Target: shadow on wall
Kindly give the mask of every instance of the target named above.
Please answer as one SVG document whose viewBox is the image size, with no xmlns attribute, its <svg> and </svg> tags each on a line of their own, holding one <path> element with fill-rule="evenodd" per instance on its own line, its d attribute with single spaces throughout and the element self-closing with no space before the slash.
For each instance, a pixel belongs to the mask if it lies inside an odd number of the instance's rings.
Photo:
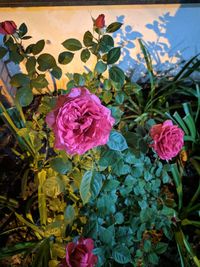
<svg viewBox="0 0 200 267">
<path fill-rule="evenodd" d="M 180 69 L 184 62 L 190 59 L 194 56 L 200 53 L 200 6 L 183 6 L 177 10 L 176 14 L 172 16 L 169 12 L 163 14 L 153 21 L 146 24 L 146 28 L 151 31 L 156 35 L 155 41 L 148 41 L 143 34 L 134 30 L 131 25 L 125 26 L 125 30 L 120 30 L 113 35 L 118 40 L 118 44 L 122 46 L 122 58 L 118 65 L 126 71 L 127 75 L 133 77 L 131 78 L 135 81 L 142 77 L 145 82 L 146 70 L 145 63 L 141 53 L 136 53 L 135 59 L 131 55 L 132 49 L 136 48 L 138 38 L 141 38 L 149 52 L 153 61 L 154 70 L 158 73 L 165 72 L 173 76 Z M 124 15 L 117 17 L 117 21 L 126 24 Z"/>
</svg>

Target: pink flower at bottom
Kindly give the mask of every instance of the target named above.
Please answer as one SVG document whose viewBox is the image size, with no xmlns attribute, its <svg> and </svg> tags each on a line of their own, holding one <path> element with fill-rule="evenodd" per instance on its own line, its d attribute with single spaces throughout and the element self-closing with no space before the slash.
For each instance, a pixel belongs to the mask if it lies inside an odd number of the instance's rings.
<svg viewBox="0 0 200 267">
<path fill-rule="evenodd" d="M 67 266 L 70 267 L 94 267 L 97 262 L 98 259 L 97 256 L 92 253 L 92 251 L 94 248 L 94 241 L 90 238 L 85 239 L 83 238 L 78 238 L 80 239 L 76 242 L 78 243 L 71 242 L 67 245 L 66 250 L 66 258 Z"/>
<path fill-rule="evenodd" d="M 161 159 L 165 160 L 169 160 L 176 156 L 180 151 L 182 148 L 184 144 L 184 133 L 177 125 L 173 125 L 173 123 L 171 120 L 167 120 L 162 124 L 157 124 L 153 126 L 150 130 L 150 135 L 153 140 L 153 142 L 152 146 L 155 151 Z"/>
<path fill-rule="evenodd" d="M 115 121 L 111 115 L 111 111 L 107 108 L 101 104 L 100 99 L 96 95 L 92 94 L 86 88 L 80 87 L 82 88 L 73 88 L 69 94 L 59 96 L 57 102 L 56 107 L 51 112 L 47 114 L 46 121 L 49 127 L 52 128 L 55 136 L 55 142 L 54 147 L 59 150 L 64 150 L 70 154 L 83 154 L 90 149 L 94 147 L 106 144 L 108 141 L 111 130 L 113 125 Z"/>
</svg>

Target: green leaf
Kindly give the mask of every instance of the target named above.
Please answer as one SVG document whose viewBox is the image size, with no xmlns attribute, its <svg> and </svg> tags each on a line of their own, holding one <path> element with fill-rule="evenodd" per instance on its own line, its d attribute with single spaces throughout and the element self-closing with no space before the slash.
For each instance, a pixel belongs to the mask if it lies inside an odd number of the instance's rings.
<svg viewBox="0 0 200 267">
<path fill-rule="evenodd" d="M 86 47 L 89 47 L 93 45 L 94 44 L 93 40 L 93 36 L 91 32 L 90 31 L 86 31 L 88 32 L 85 32 L 83 39 L 83 42 Z"/>
<path fill-rule="evenodd" d="M 35 57 L 31 56 L 33 57 L 29 57 L 27 60 L 26 65 L 26 69 L 30 76 L 31 75 L 34 73 L 35 73 L 36 61 Z"/>
<path fill-rule="evenodd" d="M 46 195 L 52 198 L 55 198 L 60 194 L 64 192 L 65 186 L 62 180 L 58 177 L 49 177 L 51 178 L 47 178 L 43 186 L 43 190 Z"/>
<path fill-rule="evenodd" d="M 0 46 L 0 59 L 2 59 L 6 54 L 8 52 L 7 49 L 2 46 Z"/>
<path fill-rule="evenodd" d="M 52 68 L 54 69 L 51 70 L 51 74 L 57 79 L 59 80 L 62 76 L 62 69 L 60 67 L 56 66 Z"/>
<path fill-rule="evenodd" d="M 108 245 L 111 245 L 113 243 L 114 235 L 114 227 L 112 226 L 108 228 L 100 227 L 99 232 L 99 239 L 104 243 Z"/>
<path fill-rule="evenodd" d="M 25 252 L 30 251 L 35 247 L 37 246 L 38 242 L 31 242 L 25 241 L 27 242 L 23 242 L 15 244 L 14 244 L 11 246 L 5 247 L 0 249 L 0 260 L 4 259 L 5 258 L 13 256 L 17 254 L 20 254 Z"/>
<path fill-rule="evenodd" d="M 95 172 L 91 171 L 87 171 L 83 176 L 81 181 L 80 188 L 80 192 L 81 198 L 84 204 L 86 204 L 92 196 L 93 199 L 96 198 L 99 193 L 102 186 L 102 181 L 104 177 L 102 174 Z"/>
<path fill-rule="evenodd" d="M 67 64 L 71 62 L 74 56 L 74 53 L 66 51 L 61 53 L 60 53 L 58 58 L 58 62 L 61 64 Z"/>
<path fill-rule="evenodd" d="M 17 51 L 13 50 L 14 51 L 10 51 L 9 54 L 9 60 L 14 62 L 15 64 L 19 64 L 22 60 L 23 62 L 24 56 Z"/>
<path fill-rule="evenodd" d="M 32 53 L 35 55 L 39 54 L 44 48 L 45 44 L 45 41 L 44 40 L 40 40 L 35 44 L 33 45 L 32 49 Z"/>
<path fill-rule="evenodd" d="M 83 176 L 81 181 L 80 188 L 80 195 L 84 205 L 85 204 L 89 201 L 89 200 L 91 196 L 91 192 L 90 190 L 91 184 L 93 173 L 92 171 L 87 171 Z"/>
<path fill-rule="evenodd" d="M 125 80 L 125 76 L 123 71 L 118 67 L 116 66 L 114 66 L 110 68 L 109 71 L 109 78 L 113 81 L 120 84 L 122 87 L 123 85 Z"/>
<path fill-rule="evenodd" d="M 50 258 L 50 246 L 49 239 L 45 239 L 39 244 L 41 245 L 37 248 L 35 256 L 31 266 L 34 267 L 46 267 L 50 266 L 48 265 Z"/>
<path fill-rule="evenodd" d="M 122 264 L 126 264 L 130 262 L 131 258 L 130 252 L 128 248 L 127 247 L 122 245 L 118 245 L 117 247 L 113 248 L 112 255 L 113 259 L 118 263 Z"/>
<path fill-rule="evenodd" d="M 121 118 L 123 114 L 123 111 L 118 107 L 116 107 L 112 106 L 114 107 L 110 106 L 112 107 L 109 106 L 110 111 L 111 109 L 112 117 L 114 117 L 115 121 L 115 123 L 116 125 L 119 121 L 120 123 Z"/>
<path fill-rule="evenodd" d="M 25 107 L 29 105 L 33 100 L 33 95 L 31 90 L 26 87 L 22 87 L 18 89 L 16 95 L 16 99 L 22 107 Z"/>
<path fill-rule="evenodd" d="M 76 39 L 72 38 L 70 39 L 65 40 L 62 44 L 65 48 L 71 51 L 77 51 L 81 49 L 82 47 L 82 45 L 80 41 Z"/>
<path fill-rule="evenodd" d="M 104 35 L 100 40 L 99 47 L 100 51 L 104 53 L 108 52 L 108 51 L 114 47 L 114 41 L 112 37 L 108 35 Z"/>
<path fill-rule="evenodd" d="M 112 99 L 112 93 L 109 91 L 105 91 L 103 94 L 103 98 L 102 98 L 105 103 L 108 104 Z"/>
<path fill-rule="evenodd" d="M 167 248 L 168 248 L 168 244 L 163 242 L 159 242 L 156 246 L 155 251 L 157 254 L 164 254 L 162 253 L 166 252 Z"/>
<path fill-rule="evenodd" d="M 67 224 L 69 224 L 73 223 L 73 222 L 75 218 L 75 211 L 73 206 L 72 205 L 68 205 L 64 212 L 64 219 Z"/>
<path fill-rule="evenodd" d="M 22 37 L 27 33 L 27 27 L 25 23 L 22 23 L 19 28 L 19 36 Z"/>
<path fill-rule="evenodd" d="M 106 71 L 107 67 L 107 65 L 101 61 L 98 61 L 95 67 L 95 71 L 99 74 L 100 74 Z"/>
<path fill-rule="evenodd" d="M 48 86 L 48 82 L 47 79 L 46 79 L 44 74 L 39 74 L 37 78 L 31 80 L 31 85 L 33 88 L 40 89 L 44 88 Z"/>
<path fill-rule="evenodd" d="M 116 31 L 121 28 L 121 27 L 123 24 L 119 22 L 115 22 L 113 23 L 112 23 L 107 27 L 106 32 L 108 33 L 112 33 Z"/>
<path fill-rule="evenodd" d="M 87 49 L 83 49 L 81 52 L 80 58 L 81 56 L 81 61 L 85 63 L 89 60 L 90 56 L 91 55 L 89 50 Z"/>
<path fill-rule="evenodd" d="M 107 59 L 107 63 L 109 64 L 113 64 L 118 61 L 118 58 L 119 60 L 121 54 L 121 50 L 120 47 L 117 47 L 112 49 L 108 52 Z"/>
<path fill-rule="evenodd" d="M 61 174 L 64 174 L 68 172 L 72 169 L 72 163 L 68 160 L 64 160 L 63 158 L 59 157 L 55 158 L 53 158 L 50 162 L 50 166 L 57 172 Z"/>
<path fill-rule="evenodd" d="M 144 243 L 144 252 L 148 253 L 149 252 L 151 251 L 151 241 L 149 240 L 145 240 Z"/>
<path fill-rule="evenodd" d="M 110 149 L 118 151 L 122 151 L 128 148 L 126 141 L 122 134 L 116 131 L 112 131 L 110 135 L 109 140 L 107 144 Z"/>
<path fill-rule="evenodd" d="M 77 73 L 75 73 L 73 79 L 74 77 L 74 81 L 77 86 L 84 86 L 85 84 L 85 79 L 81 74 Z"/>
<path fill-rule="evenodd" d="M 45 54 L 41 54 L 37 59 L 37 61 L 39 65 L 38 69 L 41 71 L 45 71 L 52 68 L 56 66 L 56 62 L 53 56 L 47 53 L 43 53 Z"/>
<path fill-rule="evenodd" d="M 92 178 L 91 189 L 91 194 L 93 199 L 95 199 L 99 194 L 102 187 L 104 178 L 105 178 L 103 174 L 96 172 L 94 172 L 94 174 Z"/>
<path fill-rule="evenodd" d="M 155 254 L 157 253 L 151 253 L 148 255 L 148 259 L 150 263 L 154 265 L 158 264 L 159 259 L 157 255 Z"/>
<path fill-rule="evenodd" d="M 10 83 L 13 87 L 18 87 L 23 86 L 30 85 L 30 80 L 28 76 L 28 75 L 22 73 L 18 73 L 13 76 L 12 77 Z"/>
</svg>

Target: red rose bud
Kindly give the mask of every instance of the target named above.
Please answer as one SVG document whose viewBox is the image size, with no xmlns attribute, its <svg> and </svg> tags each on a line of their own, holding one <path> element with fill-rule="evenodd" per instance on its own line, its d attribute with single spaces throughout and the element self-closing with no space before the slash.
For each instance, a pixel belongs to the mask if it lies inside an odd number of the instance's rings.
<svg viewBox="0 0 200 267">
<path fill-rule="evenodd" d="M 79 239 L 76 243 L 72 242 L 68 243 L 67 247 L 66 248 L 66 262 L 68 267 L 94 267 L 96 264 L 98 259 L 96 255 L 94 255 L 92 251 L 94 248 L 94 243 L 92 239 L 90 238 L 85 239 L 83 238 L 79 238 Z"/>
<path fill-rule="evenodd" d="M 16 22 L 10 21 L 3 21 L 5 22 L 1 22 L 0 25 L 0 34 L 5 34 L 3 35 L 10 34 L 14 34 L 16 31 L 17 27 L 15 23 Z"/>
<path fill-rule="evenodd" d="M 99 29 L 103 28 L 105 25 L 105 16 L 106 15 L 102 14 L 101 15 L 100 14 L 94 22 L 94 26 L 98 28 Z"/>
</svg>

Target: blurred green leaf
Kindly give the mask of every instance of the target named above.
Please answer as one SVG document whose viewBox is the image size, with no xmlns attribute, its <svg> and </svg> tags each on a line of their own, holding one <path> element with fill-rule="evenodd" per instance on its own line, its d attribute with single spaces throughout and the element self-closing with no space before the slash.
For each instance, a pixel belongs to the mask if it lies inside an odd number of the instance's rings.
<svg viewBox="0 0 200 267">
<path fill-rule="evenodd" d="M 82 47 L 82 45 L 80 41 L 76 39 L 72 38 L 65 40 L 62 44 L 65 48 L 71 51 L 77 51 L 81 49 Z"/>
</svg>

